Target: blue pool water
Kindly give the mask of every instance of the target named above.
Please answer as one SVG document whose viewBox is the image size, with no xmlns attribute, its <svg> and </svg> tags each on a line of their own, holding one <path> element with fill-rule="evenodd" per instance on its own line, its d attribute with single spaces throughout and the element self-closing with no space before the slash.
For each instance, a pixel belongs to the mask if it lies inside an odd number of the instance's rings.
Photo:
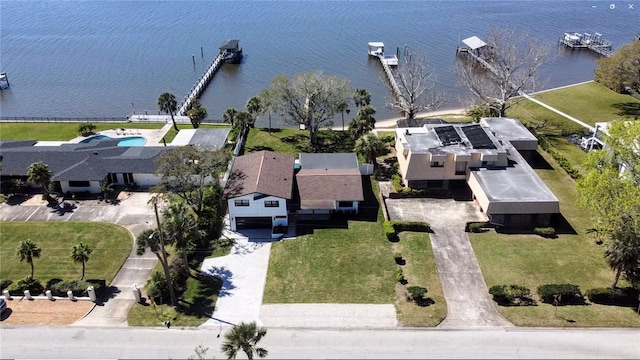
<svg viewBox="0 0 640 360">
<path fill-rule="evenodd" d="M 122 140 L 116 146 L 143 146 L 146 142 L 146 138 L 139 136 L 135 136 L 131 137 L 127 137 L 119 138 Z M 91 142 L 95 140 L 110 140 L 115 139 L 105 135 L 96 135 L 83 140 L 79 143 L 87 143 Z"/>
</svg>

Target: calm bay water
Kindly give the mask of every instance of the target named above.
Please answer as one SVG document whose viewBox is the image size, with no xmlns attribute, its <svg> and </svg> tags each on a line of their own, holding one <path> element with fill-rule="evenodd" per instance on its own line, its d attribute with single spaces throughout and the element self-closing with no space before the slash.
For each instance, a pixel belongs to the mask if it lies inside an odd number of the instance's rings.
<svg viewBox="0 0 640 360">
<path fill-rule="evenodd" d="M 23 2 L 0 0 L 0 71 L 7 72 L 12 87 L 0 94 L 0 116 L 124 116 L 132 112 L 132 102 L 137 113 L 157 114 L 156 100 L 161 92 L 169 91 L 181 100 L 215 56 L 224 39 L 239 39 L 245 55 L 241 65 L 225 65 L 216 75 L 201 99 L 211 119 L 218 119 L 227 107 L 243 109 L 248 99 L 267 87 L 274 76 L 315 70 L 349 79 L 354 87 L 368 89 L 379 119 L 398 115 L 384 107 L 384 99 L 390 95 L 382 80 L 382 70 L 376 60 L 368 58 L 365 45 L 370 41 L 384 41 L 388 52 L 407 46 L 426 56 L 437 74 L 437 88 L 446 94 L 447 101 L 441 108 L 457 108 L 466 96 L 464 88 L 457 87 L 451 70 L 456 61 L 455 50 L 460 39 L 475 35 L 482 37 L 489 28 L 503 26 L 514 27 L 551 44 L 552 59 L 543 69 L 547 89 L 592 79 L 597 57 L 587 52 L 572 52 L 556 47 L 557 40 L 563 32 L 600 32 L 617 46 L 630 42 L 640 29 L 640 3 L 631 11 L 620 1 L 279 1 L 38 1 Z M 608 9 L 611 2 L 619 3 L 615 10 Z"/>
</svg>

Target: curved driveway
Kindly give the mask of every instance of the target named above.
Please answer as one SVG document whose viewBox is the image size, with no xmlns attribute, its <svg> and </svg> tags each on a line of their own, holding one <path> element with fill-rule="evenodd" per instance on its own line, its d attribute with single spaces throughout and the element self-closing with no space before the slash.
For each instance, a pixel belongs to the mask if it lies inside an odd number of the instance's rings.
<svg viewBox="0 0 640 360">
<path fill-rule="evenodd" d="M 465 201 L 455 201 L 451 199 L 385 199 L 390 219 L 408 221 L 426 221 L 430 223 L 433 231 L 430 235 L 431 242 L 447 305 L 447 317 L 438 327 L 445 328 L 495 327 L 508 327 L 514 326 L 500 315 L 494 308 L 480 269 L 467 235 L 464 230 L 467 221 L 484 221 L 482 214 L 478 211 L 473 202 Z"/>
</svg>

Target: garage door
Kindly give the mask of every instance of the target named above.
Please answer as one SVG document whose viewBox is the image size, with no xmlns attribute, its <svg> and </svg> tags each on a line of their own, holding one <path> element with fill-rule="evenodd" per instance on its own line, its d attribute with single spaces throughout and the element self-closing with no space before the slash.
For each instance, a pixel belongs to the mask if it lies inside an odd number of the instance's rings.
<svg viewBox="0 0 640 360">
<path fill-rule="evenodd" d="M 271 217 L 236 217 L 236 228 L 239 229 L 262 228 L 272 228 L 272 221 Z"/>
</svg>

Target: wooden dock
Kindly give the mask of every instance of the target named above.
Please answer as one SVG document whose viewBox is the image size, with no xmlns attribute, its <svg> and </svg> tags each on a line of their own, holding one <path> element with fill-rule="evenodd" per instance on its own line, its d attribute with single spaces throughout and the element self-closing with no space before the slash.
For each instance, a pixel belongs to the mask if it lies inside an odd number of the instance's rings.
<svg viewBox="0 0 640 360">
<path fill-rule="evenodd" d="M 588 33 L 581 34 L 577 33 L 564 33 L 559 40 L 559 44 L 572 49 L 587 49 L 603 57 L 609 57 L 613 54 L 612 47 L 612 43 L 603 38 L 602 39 L 602 34 L 596 33 L 592 35 Z"/>
<path fill-rule="evenodd" d="M 206 71 L 183 99 L 175 115 L 182 116 L 186 115 L 186 111 L 190 108 L 192 101 L 200 96 L 219 68 L 223 62 L 224 56 L 223 54 L 218 54 Z"/>
<path fill-rule="evenodd" d="M 387 78 L 396 97 L 403 104 L 403 108 L 406 108 L 406 101 L 402 93 L 398 84 L 394 70 L 398 65 L 398 57 L 395 55 L 384 55 L 384 44 L 381 42 L 371 42 L 368 44 L 369 48 L 368 54 L 377 58 L 380 62 L 382 66 Z"/>
</svg>

